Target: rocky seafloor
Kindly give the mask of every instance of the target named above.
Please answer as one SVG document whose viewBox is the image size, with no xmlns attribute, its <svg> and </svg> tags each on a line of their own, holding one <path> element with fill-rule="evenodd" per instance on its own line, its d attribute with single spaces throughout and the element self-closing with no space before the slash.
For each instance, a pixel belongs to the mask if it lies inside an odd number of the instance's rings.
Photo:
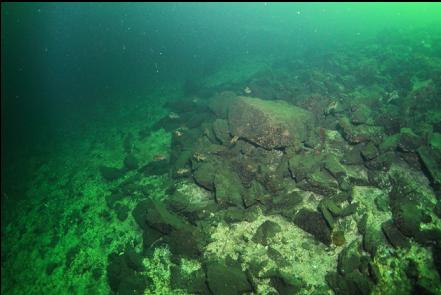
<svg viewBox="0 0 441 295">
<path fill-rule="evenodd" d="M 434 38 L 422 45 L 420 38 L 404 35 L 398 40 L 383 39 L 362 48 L 347 47 L 337 52 L 286 59 L 241 80 L 192 89 L 178 98 L 165 101 L 162 114 L 150 124 L 124 133 L 118 142 L 119 160 L 112 163 L 101 161 L 92 171 L 107 185 L 91 194 L 101 194 L 107 208 L 97 212 L 104 223 L 125 224 L 122 231 L 103 234 L 102 245 L 112 245 L 106 259 L 85 269 L 77 265 L 84 251 L 80 243 L 68 250 L 64 267 L 77 267 L 76 274 L 95 276 L 97 281 L 106 282 L 113 294 L 441 294 L 441 39 Z M 60 268 L 59 261 L 45 266 L 48 275 Z M 77 208 L 77 220 L 91 209 Z M 159 149 L 154 143 L 161 142 Z"/>
</svg>

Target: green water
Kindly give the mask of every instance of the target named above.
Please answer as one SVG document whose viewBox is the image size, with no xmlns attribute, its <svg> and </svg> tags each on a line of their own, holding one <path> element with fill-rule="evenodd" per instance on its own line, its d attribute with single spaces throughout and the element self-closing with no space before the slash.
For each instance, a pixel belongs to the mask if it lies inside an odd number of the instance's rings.
<svg viewBox="0 0 441 295">
<path fill-rule="evenodd" d="M 437 3 L 1 3 L 1 251 L 2 255 L 1 294 L 441 294 L 441 5 Z"/>
</svg>

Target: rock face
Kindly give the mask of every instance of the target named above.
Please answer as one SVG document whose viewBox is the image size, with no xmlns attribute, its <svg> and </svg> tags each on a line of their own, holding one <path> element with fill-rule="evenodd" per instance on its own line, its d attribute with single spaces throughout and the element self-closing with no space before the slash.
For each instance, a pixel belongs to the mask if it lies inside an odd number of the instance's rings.
<svg viewBox="0 0 441 295">
<path fill-rule="evenodd" d="M 253 143 L 267 149 L 283 148 L 294 145 L 298 145 L 307 139 L 313 126 L 313 117 L 310 112 L 287 103 L 283 101 L 266 101 L 258 98 L 244 97 L 240 97 L 230 106 L 228 120 L 230 130 L 233 136 L 237 136 Z"/>
</svg>

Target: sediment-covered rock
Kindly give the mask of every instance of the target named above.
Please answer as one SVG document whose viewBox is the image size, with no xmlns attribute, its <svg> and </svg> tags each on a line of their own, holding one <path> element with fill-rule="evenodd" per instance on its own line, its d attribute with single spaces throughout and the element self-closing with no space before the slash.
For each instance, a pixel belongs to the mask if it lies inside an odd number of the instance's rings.
<svg viewBox="0 0 441 295">
<path fill-rule="evenodd" d="M 232 135 L 249 141 L 266 149 L 283 148 L 293 145 L 299 145 L 308 138 L 313 126 L 313 117 L 310 112 L 292 105 L 284 101 L 266 101 L 258 98 L 244 97 L 238 97 L 236 101 L 230 107 L 228 118 L 229 125 Z"/>
</svg>

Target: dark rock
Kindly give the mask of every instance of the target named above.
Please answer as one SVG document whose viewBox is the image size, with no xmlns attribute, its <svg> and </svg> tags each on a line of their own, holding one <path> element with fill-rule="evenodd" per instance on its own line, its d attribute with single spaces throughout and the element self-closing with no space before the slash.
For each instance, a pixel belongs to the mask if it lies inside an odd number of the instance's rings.
<svg viewBox="0 0 441 295">
<path fill-rule="evenodd" d="M 229 110 L 228 119 L 230 130 L 233 136 L 238 136 L 254 143 L 266 149 L 282 148 L 293 145 L 299 145 L 308 138 L 313 126 L 313 117 L 311 113 L 282 101 L 267 101 L 256 98 L 246 97 L 238 97 Z"/>
<path fill-rule="evenodd" d="M 328 246 L 330 245 L 331 241 L 331 232 L 325 220 L 320 213 L 307 209 L 301 209 L 294 218 L 294 223 L 302 229 L 307 232 L 311 234 L 319 241 L 323 243 Z"/>
<path fill-rule="evenodd" d="M 261 204 L 265 203 L 266 200 L 270 198 L 270 197 L 262 186 L 259 182 L 253 180 L 251 183 L 249 188 L 243 192 L 243 200 L 246 208 L 248 208 L 259 203 Z"/>
<path fill-rule="evenodd" d="M 142 274 L 136 271 L 128 265 L 127 261 L 129 260 L 126 254 L 120 256 L 115 253 L 109 255 L 108 259 L 107 276 L 110 288 L 118 294 L 143 294 L 146 288 L 149 283 L 149 279 L 142 276 Z"/>
<path fill-rule="evenodd" d="M 339 187 L 337 182 L 330 174 L 325 171 L 316 171 L 308 176 L 305 183 L 299 183 L 299 187 L 305 190 L 311 191 L 324 196 L 329 196 L 337 193 Z"/>
<path fill-rule="evenodd" d="M 440 188 L 441 184 L 441 153 L 438 151 L 429 148 L 425 146 L 421 146 L 417 151 L 421 161 L 429 176 L 432 183 L 436 188 Z"/>
<path fill-rule="evenodd" d="M 384 129 L 378 126 L 360 125 L 355 126 L 351 124 L 351 122 L 346 117 L 342 117 L 339 121 L 339 126 L 342 132 L 343 137 L 351 144 L 356 144 L 371 141 L 377 144 L 381 143 L 384 133 Z"/>
<path fill-rule="evenodd" d="M 167 241 L 172 253 L 175 255 L 188 257 L 189 258 L 198 258 L 201 254 L 201 246 L 204 241 L 202 232 L 193 227 L 192 229 L 177 230 L 173 230 L 167 237 L 166 241 Z"/>
<path fill-rule="evenodd" d="M 363 164 L 363 159 L 361 155 L 361 151 L 362 145 L 357 145 L 352 148 L 352 149 L 345 152 L 341 161 L 343 164 L 348 165 L 359 165 Z"/>
<path fill-rule="evenodd" d="M 215 136 L 218 141 L 224 145 L 229 145 L 231 140 L 231 138 L 227 121 L 222 119 L 218 119 L 213 122 L 213 129 Z"/>
<path fill-rule="evenodd" d="M 215 174 L 217 170 L 214 164 L 210 162 L 203 162 L 197 167 L 193 174 L 196 183 L 201 186 L 208 190 L 213 191 L 214 189 L 214 180 Z"/>
<path fill-rule="evenodd" d="M 120 178 L 125 174 L 126 170 L 122 168 L 109 167 L 105 166 L 100 166 L 99 168 L 101 175 L 105 180 L 109 181 L 113 181 Z"/>
<path fill-rule="evenodd" d="M 57 262 L 53 262 L 49 263 L 46 267 L 46 273 L 49 277 L 53 272 L 54 270 L 60 266 L 61 265 Z"/>
<path fill-rule="evenodd" d="M 414 133 L 412 129 L 408 128 L 401 128 L 400 133 L 400 137 L 398 141 L 397 145 L 399 149 L 400 150 L 404 152 L 415 152 L 424 142 L 419 136 Z"/>
<path fill-rule="evenodd" d="M 146 227 L 143 231 L 143 246 L 144 252 L 150 252 L 150 250 L 154 250 L 155 246 L 159 246 L 165 241 L 163 237 L 164 235 L 160 232 L 152 228 L 148 227 Z"/>
<path fill-rule="evenodd" d="M 124 160 L 124 165 L 127 169 L 128 170 L 133 170 L 137 169 L 139 165 L 139 161 L 138 160 L 133 154 L 130 154 L 126 156 Z"/>
<path fill-rule="evenodd" d="M 275 214 L 279 214 L 285 217 L 289 220 L 292 220 L 294 216 L 297 209 L 297 206 L 301 204 L 303 199 L 301 194 L 296 191 L 284 191 L 274 196 L 270 196 L 270 200 L 265 200 L 264 204 L 267 209 L 269 209 L 267 213 Z"/>
<path fill-rule="evenodd" d="M 334 178 L 340 182 L 340 180 L 346 176 L 346 170 L 343 166 L 338 160 L 335 155 L 330 155 L 326 157 L 325 162 L 325 168 Z"/>
<path fill-rule="evenodd" d="M 145 229 L 146 227 L 150 227 L 164 234 L 169 234 L 173 229 L 180 230 L 185 230 L 183 229 L 191 230 L 192 227 L 181 218 L 177 215 L 167 210 L 166 206 L 162 203 L 152 199 L 147 199 L 138 203 L 132 212 L 132 214 L 135 220 L 142 229 Z"/>
<path fill-rule="evenodd" d="M 129 213 L 129 209 L 128 206 L 124 205 L 117 204 L 115 207 L 116 215 L 117 213 L 117 218 L 121 221 L 125 221 L 127 218 Z"/>
<path fill-rule="evenodd" d="M 383 245 L 387 245 L 387 241 L 386 238 L 381 230 L 374 229 L 373 227 L 367 225 L 365 233 L 363 235 L 363 247 L 367 253 L 369 253 L 374 257 L 379 247 Z"/>
<path fill-rule="evenodd" d="M 440 218 L 441 218 L 441 201 L 438 201 L 433 210 L 434 213 Z"/>
<path fill-rule="evenodd" d="M 115 208 L 115 204 L 119 201 L 120 201 L 125 198 L 125 195 L 122 193 L 118 191 L 114 191 L 109 195 L 108 195 L 105 197 L 107 206 L 112 209 Z"/>
<path fill-rule="evenodd" d="M 277 290 L 278 294 L 283 295 L 288 295 L 297 294 L 302 288 L 306 287 L 306 283 L 301 279 L 297 277 L 290 277 L 278 275 L 279 276 L 274 276 L 270 278 L 272 286 Z"/>
<path fill-rule="evenodd" d="M 310 153 L 306 154 L 301 154 L 295 155 L 289 159 L 289 169 L 293 178 L 298 182 L 304 180 L 309 175 L 320 169 L 321 165 L 321 157 Z"/>
<path fill-rule="evenodd" d="M 144 266 L 142 262 L 142 257 L 132 248 L 130 247 L 126 249 L 123 256 L 128 267 L 135 271 L 139 272 L 143 271 L 145 267 Z"/>
<path fill-rule="evenodd" d="M 252 286 L 248 280 L 247 275 L 243 272 L 239 263 L 237 262 L 228 262 L 208 261 L 206 265 L 206 273 L 207 283 L 211 292 L 216 295 L 226 295 L 241 294 L 245 292 L 252 292 Z"/>
<path fill-rule="evenodd" d="M 410 247 L 410 243 L 407 238 L 407 237 L 402 234 L 396 227 L 393 222 L 393 221 L 390 220 L 385 222 L 382 225 L 382 229 L 388 240 L 393 247 L 398 248 L 408 248 Z"/>
<path fill-rule="evenodd" d="M 370 108 L 363 104 L 359 104 L 356 109 L 351 115 L 351 122 L 356 125 L 364 124 L 371 125 L 373 124 L 373 119 Z"/>
<path fill-rule="evenodd" d="M 237 98 L 236 94 L 230 91 L 225 91 L 218 94 L 209 99 L 208 106 L 211 111 L 218 117 L 226 120 L 230 106 Z"/>
<path fill-rule="evenodd" d="M 169 162 L 166 158 L 162 160 L 154 160 L 149 163 L 146 165 L 140 168 L 144 175 L 149 176 L 160 175 L 167 174 L 169 171 Z"/>
<path fill-rule="evenodd" d="M 371 142 L 368 142 L 361 150 L 361 154 L 364 159 L 364 160 L 368 161 L 372 160 L 378 156 L 378 150 L 375 145 Z"/>
<path fill-rule="evenodd" d="M 257 229 L 252 239 L 255 243 L 259 243 L 266 246 L 268 244 L 269 240 L 273 238 L 275 235 L 281 231 L 281 229 L 280 225 L 272 221 L 268 220 L 267 220 L 261 224 Z"/>
<path fill-rule="evenodd" d="M 216 173 L 214 178 L 215 194 L 216 199 L 217 203 L 223 206 L 230 206 L 243 207 L 244 205 L 241 194 L 243 189 L 240 181 L 236 174 L 232 171 L 228 169 L 223 168 Z"/>
</svg>

